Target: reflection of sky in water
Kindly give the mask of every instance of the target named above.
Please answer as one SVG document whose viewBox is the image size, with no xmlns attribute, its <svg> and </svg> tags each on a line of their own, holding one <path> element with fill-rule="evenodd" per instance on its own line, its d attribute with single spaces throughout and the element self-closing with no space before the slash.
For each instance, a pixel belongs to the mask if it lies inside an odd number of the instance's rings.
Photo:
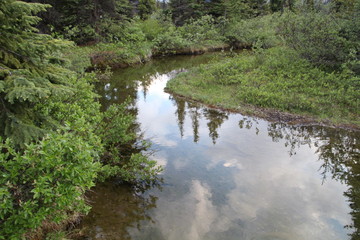
<svg viewBox="0 0 360 240">
<path fill-rule="evenodd" d="M 157 72 L 165 73 L 177 68 L 184 68 L 201 63 L 201 58 L 173 58 L 169 63 L 168 58 L 132 68 L 123 69 L 108 83 L 100 83 L 98 90 L 104 108 L 113 103 L 121 103 L 129 95 L 136 102 L 139 122 L 146 138 L 151 139 L 156 152 L 153 158 L 166 168 L 161 175 L 164 179 L 161 190 L 157 188 L 144 191 L 134 191 L 131 187 L 109 183 L 97 186 L 90 198 L 93 203 L 93 209 L 84 220 L 90 239 L 117 239 L 196 240 L 200 239 L 213 240 L 225 239 L 248 240 L 327 240 L 350 239 L 344 226 L 351 223 L 350 209 L 343 194 L 347 190 L 346 186 L 330 178 L 323 183 L 320 167 L 324 163 L 319 158 L 324 151 L 317 153 L 318 148 L 314 144 L 297 146 L 298 136 L 316 136 L 317 141 L 329 141 L 328 132 L 311 128 L 293 129 L 278 124 L 274 127 L 266 121 L 249 118 L 249 123 L 240 114 L 220 114 L 174 98 L 164 92 L 167 80 L 177 73 L 161 74 Z M 336 144 L 344 140 L 343 138 L 331 138 Z M 297 147 L 290 149 L 293 139 Z M 346 161 L 346 157 L 340 155 L 336 157 Z M 288 133 L 290 138 L 286 139 Z"/>
<path fill-rule="evenodd" d="M 347 187 L 331 179 L 323 183 L 319 170 L 321 164 L 316 153 L 316 147 L 301 146 L 291 158 L 287 149 L 284 145 L 284 141 L 273 142 L 268 135 L 266 121 L 258 120 L 259 133 L 254 129 L 240 129 L 238 125 L 241 115 L 231 114 L 218 130 L 219 138 L 214 145 L 209 135 L 207 120 L 199 119 L 199 143 L 193 143 L 193 128 L 189 113 L 185 118 L 183 139 L 181 138 L 175 114 L 176 108 L 173 102 L 168 100 L 170 96 L 163 92 L 168 76 L 160 74 L 149 88 L 145 101 L 141 91 L 138 95 L 139 121 L 147 137 L 151 137 L 155 148 L 159 150 L 154 157 L 160 164 L 165 166 L 164 176 L 165 184 L 162 191 L 152 189 L 151 194 L 158 196 L 157 207 L 149 211 L 152 221 L 142 221 L 140 230 L 134 227 L 128 230 L 133 239 L 188 239 L 192 240 L 203 239 L 280 240 L 320 239 L 347 239 L 345 225 L 351 223 L 350 210 L 343 194 Z"/>
</svg>

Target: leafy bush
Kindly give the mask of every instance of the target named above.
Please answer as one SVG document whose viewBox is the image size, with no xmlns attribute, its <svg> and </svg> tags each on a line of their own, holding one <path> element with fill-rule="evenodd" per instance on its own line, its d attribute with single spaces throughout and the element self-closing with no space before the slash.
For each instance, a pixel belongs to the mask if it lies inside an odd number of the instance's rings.
<svg viewBox="0 0 360 240">
<path fill-rule="evenodd" d="M 155 49 L 158 53 L 167 54 L 171 54 L 188 50 L 192 50 L 205 49 L 211 47 L 225 46 L 224 37 L 220 34 L 219 27 L 216 23 L 213 17 L 206 15 L 195 21 L 190 21 L 181 27 L 177 27 L 173 26 L 169 27 L 166 32 L 163 33 L 154 39 L 154 43 Z"/>
<path fill-rule="evenodd" d="M 0 201 L 0 239 L 20 239 L 23 235 L 47 222 L 54 222 L 58 223 L 64 220 L 70 215 L 76 213 L 85 213 L 90 208 L 86 205 L 83 193 L 91 187 L 96 181 L 115 176 L 129 182 L 146 181 L 152 181 L 161 169 L 142 152 L 147 149 L 147 143 L 142 143 L 141 148 L 135 150 L 137 143 L 137 135 L 131 129 L 135 118 L 126 111 L 126 103 L 118 106 L 113 105 L 104 113 L 100 113 L 100 103 L 93 101 L 97 96 L 93 90 L 94 74 L 86 74 L 82 77 L 78 78 L 74 76 L 68 79 L 68 84 L 71 90 L 65 94 L 54 95 L 37 104 L 34 110 L 44 117 L 51 116 L 51 122 L 44 124 L 44 130 L 49 133 L 39 143 L 32 143 L 21 149 L 16 149 L 10 140 L 0 141 Z"/>
<path fill-rule="evenodd" d="M 306 12 L 296 14 L 292 12 L 286 12 L 281 18 L 278 31 L 281 36 L 286 40 L 286 44 L 296 50 L 304 58 L 316 65 L 330 69 L 339 69 L 341 65 L 345 62 L 349 54 L 350 49 L 348 40 L 342 36 L 342 20 L 336 18 L 329 13 L 308 11 Z"/>
<path fill-rule="evenodd" d="M 78 43 L 86 43 L 94 41 L 100 38 L 100 35 L 95 31 L 94 27 L 89 24 L 80 24 L 82 25 L 68 26 L 64 27 L 64 30 L 60 33 L 56 33 L 58 32 L 52 33 L 56 36 L 60 36 L 75 42 Z"/>
<path fill-rule="evenodd" d="M 201 18 L 194 21 L 191 21 L 179 28 L 179 30 L 183 38 L 190 42 L 194 45 L 210 45 L 213 43 L 219 42 L 223 42 L 224 38 L 220 33 L 218 30 L 215 20 L 212 16 L 208 15 L 206 15 L 201 17 Z"/>
<path fill-rule="evenodd" d="M 1 201 L 0 214 L 1 223 L 0 234 L 0 239 L 20 239 L 27 231 L 41 226 L 45 221 L 58 223 L 66 219 L 69 214 L 76 212 L 86 213 L 89 209 L 82 195 L 88 189 L 93 186 L 98 171 L 100 167 L 98 152 L 81 137 L 71 132 L 65 131 L 47 135 L 39 144 L 31 144 L 26 147 L 23 153 L 15 150 L 11 142 L 8 139 L 5 143 L 0 139 L 0 160 L 2 177 L 0 179 L 0 197 Z"/>
<path fill-rule="evenodd" d="M 257 46 L 255 47 L 268 48 L 273 47 L 280 44 L 280 40 L 276 33 L 276 26 L 279 18 L 279 14 L 273 14 L 271 15 L 262 16 L 246 20 L 242 20 L 238 22 L 230 22 L 227 27 L 225 35 L 229 43 L 234 46 L 242 48 L 245 47 L 247 48 Z"/>
<path fill-rule="evenodd" d="M 149 18 L 149 19 L 142 21 L 139 22 L 139 27 L 144 34 L 146 38 L 148 41 L 152 41 L 158 37 L 159 35 L 164 33 L 168 27 L 167 27 L 165 23 L 163 23 L 158 20 L 154 18 Z"/>
<path fill-rule="evenodd" d="M 101 174 L 102 174 L 101 178 L 104 179 L 111 177 L 117 177 L 127 182 L 150 181 L 155 180 L 158 173 L 162 171 L 161 167 L 156 165 L 156 161 L 151 160 L 144 154 L 144 150 L 148 149 L 149 142 L 137 140 L 137 135 L 131 131 L 136 116 L 130 115 L 126 109 L 128 102 L 126 102 L 120 105 L 111 105 L 103 114 L 103 118 L 99 125 L 97 132 L 103 141 L 105 149 L 104 154 L 101 159 L 103 164 Z"/>
<path fill-rule="evenodd" d="M 166 54 L 171 54 L 176 53 L 176 50 L 186 48 L 190 46 L 190 42 L 183 38 L 183 37 L 177 29 L 173 26 L 174 27 L 169 28 L 166 32 L 158 36 L 154 41 L 154 46 L 155 50 L 157 53 Z"/>
</svg>

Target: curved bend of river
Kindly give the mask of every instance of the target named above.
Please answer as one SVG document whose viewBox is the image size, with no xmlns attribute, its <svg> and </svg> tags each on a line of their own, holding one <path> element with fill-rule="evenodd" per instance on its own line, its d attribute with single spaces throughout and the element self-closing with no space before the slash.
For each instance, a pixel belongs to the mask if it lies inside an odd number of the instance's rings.
<svg viewBox="0 0 360 240">
<path fill-rule="evenodd" d="M 164 92 L 165 83 L 178 72 L 189 67 L 205 62 L 214 57 L 214 54 L 193 57 L 187 56 L 159 59 L 143 65 L 116 71 L 110 81 L 100 84 L 98 91 L 103 97 L 101 101 L 104 108 L 113 103 L 121 103 L 128 95 L 133 99 L 132 104 L 142 131 L 146 139 L 150 139 L 156 152 L 152 157 L 164 167 L 161 186 L 145 189 L 140 189 L 110 182 L 97 185 L 90 197 L 93 207 L 90 213 L 83 221 L 82 230 L 90 239 L 203 240 L 325 240 L 358 239 L 357 225 L 358 227 L 359 194 L 359 133 L 316 126 L 292 126 L 282 123 L 273 123 L 251 117 L 209 109 L 197 104 L 176 98 Z"/>
</svg>

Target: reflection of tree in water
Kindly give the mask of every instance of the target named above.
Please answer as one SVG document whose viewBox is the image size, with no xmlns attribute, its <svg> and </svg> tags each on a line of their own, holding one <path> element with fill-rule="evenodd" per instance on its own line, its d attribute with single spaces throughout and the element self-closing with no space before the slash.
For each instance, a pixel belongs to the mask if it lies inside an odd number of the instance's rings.
<svg viewBox="0 0 360 240">
<path fill-rule="evenodd" d="M 204 114 L 205 118 L 209 121 L 207 124 L 209 131 L 209 136 L 212 138 L 213 144 L 216 144 L 216 141 L 219 137 L 218 130 L 224 122 L 224 121 L 228 119 L 228 114 L 224 112 L 220 112 L 216 110 L 212 109 L 204 109 Z"/>
<path fill-rule="evenodd" d="M 321 173 L 325 182 L 327 175 L 342 182 L 350 187 L 344 194 L 348 199 L 352 210 L 350 214 L 352 215 L 353 224 L 347 227 L 353 230 L 351 236 L 352 240 L 360 239 L 360 133 L 357 131 L 352 131 L 340 129 L 336 129 L 317 126 L 291 126 L 284 123 L 270 123 L 268 126 L 268 134 L 276 143 L 281 139 L 285 139 L 285 146 L 290 148 L 289 155 L 296 154 L 296 149 L 302 145 L 313 145 L 318 148 L 316 152 L 319 156 L 319 160 L 323 163 L 321 167 Z M 251 129 L 256 122 L 251 118 L 243 118 L 239 123 L 240 128 Z"/>
<path fill-rule="evenodd" d="M 199 118 L 201 118 L 201 114 L 200 109 L 201 111 L 199 104 L 189 103 L 188 102 L 189 113 L 190 111 L 190 116 L 192 121 L 193 135 L 194 140 L 193 140 L 196 144 L 199 140 Z"/>
<path fill-rule="evenodd" d="M 186 113 L 186 105 L 185 100 L 184 100 L 180 98 L 171 98 L 170 96 L 170 98 L 173 102 L 176 108 L 176 110 L 175 114 L 177 117 L 177 122 L 178 124 L 181 137 L 185 136 L 184 135 L 184 125 Z"/>
<path fill-rule="evenodd" d="M 185 69 L 211 61 L 216 54 L 205 54 L 198 56 L 178 56 L 156 59 L 143 64 L 136 65 L 128 68 L 118 70 L 113 73 L 111 78 L 107 78 L 97 83 L 96 88 L 97 92 L 101 97 L 100 101 L 102 105 L 103 109 L 105 109 L 113 103 L 122 103 L 129 97 L 132 101 L 134 107 L 136 104 L 138 87 L 142 86 L 142 93 L 145 99 L 149 88 L 149 87 L 154 80 L 160 75 L 175 72 L 174 69 Z"/>
<path fill-rule="evenodd" d="M 107 183 L 99 184 L 92 190 L 96 193 L 92 193 L 89 197 L 89 201 L 93 207 L 91 212 L 83 219 L 83 225 L 87 227 L 82 229 L 83 234 L 90 239 L 126 240 L 131 238 L 128 232 L 128 228 L 136 228 L 140 230 L 141 221 L 153 221 L 147 213 L 151 208 L 156 208 L 157 197 L 143 194 L 149 189 L 155 186 L 145 185 L 132 186 L 123 184 L 119 185 L 111 182 Z"/>
<path fill-rule="evenodd" d="M 326 143 L 318 147 L 318 152 L 323 163 L 322 167 L 324 179 L 327 173 L 331 173 L 332 177 L 341 181 L 348 185 L 349 189 L 344 194 L 349 200 L 350 206 L 352 210 L 351 212 L 353 223 L 349 228 L 354 229 L 352 236 L 351 234 L 353 240 L 360 239 L 360 136 L 359 132 L 353 132 L 335 131 L 334 135 L 331 137 L 320 139 Z"/>
<path fill-rule="evenodd" d="M 224 121 L 228 119 L 228 113 L 219 111 L 214 109 L 204 109 L 199 103 L 183 100 L 185 99 L 175 96 L 170 96 L 170 98 L 173 102 L 176 108 L 175 115 L 176 115 L 181 137 L 185 136 L 184 135 L 184 125 L 186 114 L 190 114 L 189 115 L 191 119 L 193 132 L 194 141 L 196 144 L 199 140 L 199 136 L 200 120 L 205 118 L 208 122 L 207 124 L 209 131 L 209 135 L 215 145 L 216 141 L 219 137 L 218 131 L 221 126 L 224 122 Z"/>
</svg>

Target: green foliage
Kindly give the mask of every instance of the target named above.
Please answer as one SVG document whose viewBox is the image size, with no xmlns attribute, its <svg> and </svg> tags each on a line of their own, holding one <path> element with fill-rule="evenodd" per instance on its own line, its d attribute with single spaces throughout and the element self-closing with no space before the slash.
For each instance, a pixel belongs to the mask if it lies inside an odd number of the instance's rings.
<svg viewBox="0 0 360 240">
<path fill-rule="evenodd" d="M 303 57 L 316 65 L 330 69 L 338 69 L 346 60 L 349 54 L 350 48 L 350 42 L 341 34 L 342 30 L 342 23 L 341 19 L 335 19 L 334 16 L 321 12 L 306 12 L 297 14 L 290 12 L 288 12 L 282 16 L 281 23 L 279 26 L 279 32 L 289 46 L 295 49 Z"/>
<path fill-rule="evenodd" d="M 359 39 L 360 33 L 360 26 L 358 23 L 360 20 L 360 0 L 354 0 L 342 4 L 346 5 L 345 11 L 339 13 L 342 20 L 342 29 L 340 33 L 343 37 L 347 39 L 348 43 L 349 53 L 347 60 L 344 64 L 344 67 L 349 69 L 358 75 L 360 75 L 360 43 Z M 352 3 L 353 4 L 349 4 L 349 2 Z"/>
<path fill-rule="evenodd" d="M 0 39 L 0 104 L 0 120 L 2 123 L 0 127 L 0 136 L 11 138 L 17 146 L 21 146 L 29 142 L 42 136 L 43 132 L 40 125 L 43 123 L 43 117 L 32 110 L 35 103 L 52 95 L 63 94 L 71 90 L 66 85 L 66 78 L 73 74 L 61 66 L 64 62 L 58 50 L 60 50 L 70 43 L 51 38 L 50 36 L 36 33 L 36 29 L 32 25 L 37 23 L 40 19 L 32 15 L 44 10 L 48 6 L 40 4 L 32 4 L 19 1 L 7 0 L 0 3 L 0 19 L 2 23 L 0 27 L 2 36 Z"/>
<path fill-rule="evenodd" d="M 233 21 L 255 17 L 261 15 L 263 15 L 268 12 L 268 8 L 267 4 L 265 0 L 215 0 L 209 1 L 187 0 L 171 0 L 169 4 L 170 9 L 172 14 L 173 21 L 176 26 L 181 26 L 185 24 L 188 20 L 192 19 L 196 20 L 206 15 L 210 15 L 215 18 L 223 17 L 224 18 Z"/>
<path fill-rule="evenodd" d="M 105 153 L 102 159 L 103 165 L 101 178 L 105 179 L 111 177 L 119 177 L 123 180 L 128 182 L 151 181 L 155 180 L 158 173 L 162 171 L 161 167 L 156 165 L 156 161 L 151 160 L 141 152 L 149 148 L 147 141 L 138 141 L 135 133 L 131 131 L 136 116 L 130 115 L 126 109 L 128 102 L 126 102 L 120 105 L 111 105 L 104 113 L 103 118 L 97 130 L 98 134 L 101 138 L 105 147 Z"/>
<path fill-rule="evenodd" d="M 160 20 L 153 18 L 152 18 L 147 19 L 147 20 L 139 22 L 139 27 L 145 36 L 148 41 L 152 41 L 158 37 L 162 34 L 165 34 L 166 30 L 170 27 L 171 23 L 166 22 L 161 22 Z"/>
<path fill-rule="evenodd" d="M 285 8 L 290 8 L 288 9 L 293 10 L 295 3 L 296 0 L 270 0 L 269 4 L 272 12 L 284 11 Z M 310 3 L 311 1 L 313 6 L 314 2 L 313 0 L 305 0 L 304 3 L 304 4 L 312 4 Z"/>
<path fill-rule="evenodd" d="M 162 54 L 172 54 L 176 53 L 177 50 L 187 48 L 190 46 L 190 42 L 189 42 L 185 39 L 183 37 L 179 31 L 174 27 L 171 27 L 165 32 L 157 37 L 154 41 L 154 46 L 157 52 L 161 53 Z"/>
<path fill-rule="evenodd" d="M 241 20 L 237 22 L 230 22 L 226 30 L 226 37 L 228 42 L 233 46 L 241 48 L 247 48 L 255 46 L 257 47 L 266 48 L 274 47 L 280 43 L 280 40 L 278 36 L 276 36 L 276 27 L 278 22 L 279 14 L 273 14 L 254 18 L 247 20 Z"/>
<path fill-rule="evenodd" d="M 206 15 L 197 20 L 190 21 L 184 25 L 180 27 L 170 26 L 167 31 L 160 35 L 154 40 L 155 44 L 154 44 L 156 52 L 163 54 L 169 54 L 180 53 L 185 50 L 194 51 L 205 49 L 211 47 L 225 46 L 225 39 L 220 33 L 220 25 L 216 23 L 213 17 Z"/>
<path fill-rule="evenodd" d="M 195 21 L 191 21 L 183 26 L 179 28 L 179 30 L 182 36 L 188 41 L 195 45 L 212 45 L 212 43 L 216 43 L 223 42 L 224 38 L 220 35 L 219 30 L 213 17 L 209 15 L 206 15 Z"/>
<path fill-rule="evenodd" d="M 98 44 L 95 46 L 89 47 L 91 62 L 94 67 L 101 69 L 105 69 L 109 66 L 113 68 L 126 67 L 130 65 L 143 62 L 147 60 L 151 57 L 151 45 L 147 42 L 136 42 L 132 44 L 126 44 L 119 42 L 116 43 Z"/>
<path fill-rule="evenodd" d="M 68 0 L 60 2 L 53 0 L 27 0 L 50 4 L 52 7 L 47 14 L 42 15 L 43 20 L 39 26 L 43 32 L 51 33 L 58 37 L 59 36 L 72 40 L 79 44 L 91 44 L 105 41 L 115 40 L 108 35 L 122 36 L 121 31 L 126 31 L 126 28 L 131 26 L 123 27 L 133 20 L 136 14 L 143 20 L 147 19 L 156 9 L 156 2 L 153 0 L 141 0 L 136 3 L 125 0 L 104 0 L 100 1 L 94 0 Z"/>
<path fill-rule="evenodd" d="M 139 2 L 137 8 L 140 19 L 145 20 L 155 11 L 156 7 L 156 1 L 154 0 L 139 0 Z"/>
<path fill-rule="evenodd" d="M 176 26 L 181 26 L 191 19 L 197 19 L 201 17 L 202 16 L 206 15 L 206 11 L 205 9 L 204 2 L 199 0 L 171 0 L 169 3 L 171 14 L 173 21 Z"/>
<path fill-rule="evenodd" d="M 32 15 L 46 8 L 45 5 L 12 0 L 0 1 L 1 38 L 0 57 L 0 139 L 0 239 L 20 239 L 30 232 L 46 223 L 53 222 L 59 223 L 74 213 L 84 213 L 89 209 L 82 194 L 91 187 L 100 173 L 102 178 L 113 176 L 123 177 L 127 181 L 152 180 L 161 169 L 142 152 L 146 149 L 146 144 L 129 157 L 123 152 L 136 146 L 136 134 L 128 130 L 135 120 L 126 113 L 125 106 L 109 108 L 108 112 L 102 114 L 94 89 L 95 74 L 85 74 L 83 68 L 90 64 L 83 57 L 90 53 L 87 48 L 74 51 L 72 47 L 67 49 L 80 53 L 81 60 L 74 59 L 74 53 L 68 55 L 73 59 L 66 59 L 60 53 L 72 44 L 68 42 L 57 40 L 47 35 L 39 34 L 33 26 L 40 19 Z M 114 36 L 121 35 L 125 43 L 136 41 L 123 53 L 132 55 L 123 57 L 127 60 L 139 55 L 135 50 L 142 51 L 149 50 L 149 46 L 139 47 L 139 43 L 146 40 L 138 25 L 133 28 L 127 27 L 127 34 L 123 35 L 114 31 Z M 122 148 L 122 144 L 126 144 L 126 149 Z"/>
<path fill-rule="evenodd" d="M 4 207 L 0 215 L 0 223 L 3 230 L 0 234 L 5 239 L 18 239 L 20 235 L 40 226 L 46 221 L 51 222 L 58 222 L 63 220 L 71 213 L 84 212 L 88 209 L 83 198 L 84 191 L 90 188 L 96 180 L 101 180 L 115 176 L 129 182 L 146 181 L 154 180 L 161 168 L 157 167 L 155 161 L 149 160 L 147 156 L 142 153 L 148 146 L 144 143 L 140 149 L 133 153 L 132 152 L 136 144 L 137 135 L 130 130 L 134 120 L 133 116 L 126 112 L 126 103 L 120 106 L 112 106 L 104 113 L 100 113 L 100 104 L 94 101 L 97 96 L 93 91 L 94 74 L 87 74 L 78 78 L 74 76 L 68 79 L 68 84 L 72 90 L 68 95 L 55 95 L 37 103 L 34 110 L 43 116 L 51 116 L 51 120 L 44 125 L 53 127 L 41 129 L 48 135 L 41 141 L 24 146 L 21 151 L 15 149 L 9 140 L 1 145 L 1 185 L 3 194 L 0 198 Z M 51 129 L 63 129 L 55 132 Z"/>
<path fill-rule="evenodd" d="M 0 123 L 0 160 L 0 239 L 18 239 L 46 222 L 58 222 L 75 212 L 86 212 L 88 208 L 85 203 L 83 193 L 97 181 L 116 176 L 128 182 L 152 181 L 161 168 L 145 154 L 149 144 L 145 141 L 137 140 L 137 135 L 133 129 L 135 119 L 128 111 L 126 104 L 111 106 L 102 114 L 94 89 L 95 74 L 85 74 L 84 69 L 90 66 L 89 55 L 94 68 L 121 67 L 147 60 L 153 54 L 165 54 L 201 52 L 205 49 L 225 45 L 225 40 L 236 47 L 252 47 L 256 51 L 210 65 L 204 65 L 169 82 L 168 87 L 177 92 L 216 105 L 237 109 L 240 104 L 250 104 L 262 107 L 307 114 L 340 122 L 359 124 L 359 18 L 360 0 L 346 1 L 338 0 L 328 9 L 319 7 L 317 12 L 308 10 L 314 5 L 307 0 L 307 7 L 297 9 L 297 13 L 287 12 L 265 16 L 269 7 L 263 0 L 221 1 L 173 0 L 169 5 L 175 25 L 157 15 L 150 16 L 156 2 L 144 0 L 140 1 L 135 8 L 127 0 L 68 0 L 64 1 L 46 0 L 40 1 L 53 5 L 48 13 L 42 13 L 49 5 L 11 0 L 1 0 L 0 5 Z M 40 34 L 34 26 L 39 23 L 40 18 L 36 14 L 46 19 L 38 25 L 44 32 L 51 32 L 55 36 L 72 39 L 79 43 L 101 43 L 90 47 L 74 48 L 71 43 Z M 271 1 L 273 12 L 293 7 L 293 1 Z M 133 18 L 136 11 L 141 18 Z M 61 54 L 67 50 L 66 58 Z M 288 46 L 272 48 L 283 44 Z"/>
<path fill-rule="evenodd" d="M 39 144 L 30 144 L 24 149 L 24 153 L 17 152 L 9 140 L 5 142 L 0 141 L 1 154 L 0 155 L 0 160 L 2 168 L 0 183 L 0 197 L 1 201 L 0 220 L 1 224 L 0 233 L 1 239 L 19 239 L 30 229 L 38 228 L 45 221 L 54 222 L 58 223 L 66 218 L 68 213 L 79 212 L 85 212 L 89 209 L 86 204 L 82 194 L 93 185 L 96 174 L 100 166 L 96 161 L 98 158 L 98 152 L 82 138 L 71 132 L 65 131 L 47 135 Z"/>
<path fill-rule="evenodd" d="M 262 15 L 266 14 L 269 10 L 268 9 L 268 4 L 263 0 L 227 0 L 229 1 L 224 1 L 225 8 L 227 13 L 223 15 L 232 22 L 236 22 L 242 20 L 256 17 Z"/>
<path fill-rule="evenodd" d="M 307 61 L 301 58 L 298 53 L 291 49 L 280 47 L 246 54 L 221 62 L 203 66 L 187 73 L 181 75 L 168 83 L 168 88 L 180 94 L 204 101 L 210 104 L 236 109 L 242 104 L 249 104 L 261 107 L 278 109 L 289 112 L 307 114 L 321 118 L 331 119 L 335 122 L 352 123 L 359 124 L 360 100 L 358 81 L 359 77 L 348 72 L 338 73 L 328 73 L 314 67 Z"/>
</svg>

